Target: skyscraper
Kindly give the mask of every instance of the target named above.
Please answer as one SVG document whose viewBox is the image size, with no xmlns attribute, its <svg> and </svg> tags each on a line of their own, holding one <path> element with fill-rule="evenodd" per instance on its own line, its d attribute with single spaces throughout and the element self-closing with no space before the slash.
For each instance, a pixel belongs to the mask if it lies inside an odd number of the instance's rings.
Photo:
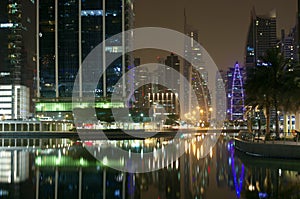
<svg viewBox="0 0 300 199">
<path fill-rule="evenodd" d="M 4 0 L 0 2 L 0 79 L 0 84 L 3 85 L 2 88 L 7 88 L 7 91 L 1 93 L 3 103 L 1 107 L 1 113 L 5 118 L 9 119 L 13 118 L 16 119 L 21 117 L 20 111 L 23 113 L 21 118 L 25 118 L 29 116 L 29 98 L 30 92 L 28 88 L 33 87 L 33 69 L 34 64 L 33 60 L 34 52 L 34 34 L 33 35 L 34 27 L 34 2 L 27 0 L 23 1 L 19 0 Z M 20 104 L 21 102 L 16 100 L 16 96 L 20 96 L 21 91 L 26 97 L 26 104 Z M 26 110 L 20 109 L 23 105 L 26 106 Z M 22 91 L 19 89 L 22 88 Z"/>
<path fill-rule="evenodd" d="M 275 11 L 271 11 L 268 15 L 256 15 L 254 7 L 251 12 L 250 27 L 249 25 L 248 36 L 245 52 L 246 53 L 245 58 L 245 66 L 248 67 L 259 65 L 261 64 L 260 58 L 263 56 L 266 51 L 267 50 L 271 48 L 276 47 L 277 42 L 276 31 L 276 13 Z"/>
<path fill-rule="evenodd" d="M 291 61 L 297 61 L 298 57 L 297 50 L 296 33 L 296 27 L 293 27 L 288 35 L 286 35 L 284 30 L 282 28 L 281 35 L 281 42 L 280 40 L 281 46 L 281 52 L 285 59 L 287 59 Z"/>
<path fill-rule="evenodd" d="M 229 68 L 228 72 L 227 73 L 227 117 L 228 119 L 233 121 L 238 120 L 243 120 L 244 118 L 244 102 L 245 98 L 244 94 L 243 77 L 243 70 L 238 63 L 239 62 L 236 62 L 234 67 Z"/>
<path fill-rule="evenodd" d="M 227 104 L 226 91 L 225 86 L 227 81 L 226 78 L 226 72 L 221 70 L 216 73 L 216 98 L 215 96 L 216 104 L 216 120 L 217 124 L 215 124 L 219 127 L 222 127 L 223 125 L 223 121 L 226 117 Z"/>
<path fill-rule="evenodd" d="M 201 118 L 206 118 L 207 121 L 210 114 L 208 110 L 211 105 L 211 97 L 207 86 L 208 80 L 208 74 L 205 68 L 205 62 L 203 61 L 201 49 L 199 45 L 199 35 L 198 31 L 187 23 L 186 14 L 184 10 L 184 31 L 187 36 L 192 39 L 185 41 L 185 58 L 184 63 L 182 69 L 182 73 L 184 77 L 190 83 L 191 87 L 190 89 L 187 84 L 182 84 L 184 88 L 180 88 L 187 94 L 183 96 L 185 101 L 184 108 L 185 112 L 188 113 L 197 108 L 204 111 Z M 188 60 L 192 60 L 191 64 L 187 59 Z M 192 91 L 195 95 L 191 95 Z"/>
<path fill-rule="evenodd" d="M 37 104 L 37 112 L 42 111 L 41 107 L 48 108 L 53 111 L 53 106 L 57 106 L 57 104 L 43 104 L 43 102 L 50 101 L 54 101 L 62 103 L 68 102 L 70 105 L 73 89 L 73 85 L 77 75 L 80 81 L 78 94 L 79 98 L 84 98 L 84 94 L 82 88 L 82 74 L 86 68 L 81 65 L 90 52 L 102 42 L 114 35 L 122 32 L 130 28 L 132 14 L 126 14 L 131 12 L 133 5 L 131 1 L 119 0 L 92 0 L 88 1 L 84 0 L 37 0 L 37 7 L 37 45 L 37 65 L 36 82 L 37 88 L 36 92 Z M 116 87 L 123 87 L 123 97 L 126 93 L 125 80 L 118 84 L 119 79 L 126 70 L 126 61 L 125 56 L 120 56 L 107 68 L 94 91 L 96 97 L 104 99 L 110 96 Z M 103 48 L 103 59 L 97 64 L 102 66 L 103 69 L 106 64 L 106 56 L 113 54 L 121 55 L 125 48 L 125 37 L 123 34 L 120 38 L 113 41 L 106 42 Z M 55 108 L 59 111 L 68 111 L 63 108 Z"/>
</svg>

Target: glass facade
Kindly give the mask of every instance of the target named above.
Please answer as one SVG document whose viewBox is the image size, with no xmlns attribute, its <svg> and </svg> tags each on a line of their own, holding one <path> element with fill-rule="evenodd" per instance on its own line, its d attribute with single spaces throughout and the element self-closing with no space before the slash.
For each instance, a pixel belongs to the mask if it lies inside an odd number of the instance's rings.
<svg viewBox="0 0 300 199">
<path fill-rule="evenodd" d="M 58 3 L 58 36 L 58 93 L 59 97 L 71 97 L 74 83 L 77 73 L 79 66 L 79 61 L 78 57 L 79 53 L 78 42 L 79 42 L 78 38 L 79 22 L 78 24 L 79 19 L 79 15 L 78 8 L 79 10 L 78 0 L 59 0 Z"/>
<path fill-rule="evenodd" d="M 62 102 L 54 103 L 52 102 L 37 102 L 36 105 L 36 111 L 39 112 L 70 112 L 75 108 L 86 108 L 91 107 L 108 109 L 115 108 L 124 108 L 124 103 L 122 102 L 103 102 L 87 103 L 89 102 L 83 103 Z"/>
<path fill-rule="evenodd" d="M 248 31 L 248 35 L 245 52 L 245 66 L 248 67 L 253 67 L 257 65 L 261 65 L 262 64 L 260 59 L 264 54 L 266 50 L 275 47 L 277 43 L 276 32 L 276 16 L 274 13 L 270 13 L 269 16 L 258 16 L 255 14 L 255 10 L 253 8 L 251 15 L 251 22 Z"/>
<path fill-rule="evenodd" d="M 111 0 L 103 2 L 102 0 L 82 0 L 81 2 L 77 0 L 44 0 L 39 2 L 39 47 L 40 55 L 39 59 L 40 85 L 40 96 L 37 98 L 57 98 L 72 97 L 73 84 L 78 73 L 79 66 L 79 62 L 84 60 L 93 49 L 103 41 L 103 38 L 107 39 L 116 34 L 122 32 L 122 0 Z M 103 88 L 103 84 L 106 84 L 106 92 L 108 97 L 114 91 L 114 87 L 123 85 L 116 85 L 122 74 L 122 57 L 120 57 L 107 68 L 105 81 L 101 76 L 98 86 L 95 90 L 96 96 L 100 97 L 104 95 Z M 105 50 L 107 56 L 112 53 L 121 55 L 122 49 L 122 36 L 120 38 L 106 43 Z M 97 65 L 102 65 L 102 60 Z"/>
</svg>

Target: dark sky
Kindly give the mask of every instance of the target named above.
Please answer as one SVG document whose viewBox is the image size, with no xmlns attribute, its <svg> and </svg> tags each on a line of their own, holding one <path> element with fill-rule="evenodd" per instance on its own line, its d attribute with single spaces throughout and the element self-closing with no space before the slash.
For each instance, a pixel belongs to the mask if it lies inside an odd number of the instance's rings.
<svg viewBox="0 0 300 199">
<path fill-rule="evenodd" d="M 276 9 L 277 19 L 277 36 L 283 27 L 288 32 L 296 23 L 297 0 L 135 0 L 135 27 L 141 27 L 152 26 L 170 28 L 182 32 L 184 21 L 184 8 L 186 9 L 187 23 L 199 30 L 199 41 L 212 57 L 219 68 L 223 68 L 232 67 L 236 61 L 243 64 L 244 50 L 247 37 L 247 33 L 250 21 L 250 12 L 253 6 L 255 8 L 257 15 L 268 14 L 271 10 Z M 142 59 L 142 63 L 149 62 L 154 62 L 157 52 L 153 52 L 153 56 L 148 52 L 138 54 Z"/>
</svg>

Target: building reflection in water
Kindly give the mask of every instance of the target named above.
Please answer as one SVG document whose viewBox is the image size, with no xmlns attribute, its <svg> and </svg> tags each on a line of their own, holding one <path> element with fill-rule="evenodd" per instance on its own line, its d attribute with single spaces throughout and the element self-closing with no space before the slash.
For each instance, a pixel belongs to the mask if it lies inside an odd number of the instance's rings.
<svg viewBox="0 0 300 199">
<path fill-rule="evenodd" d="M 285 161 L 285 167 L 280 161 L 251 158 L 234 150 L 233 143 L 229 137 L 221 136 L 215 147 L 210 147 L 208 151 L 205 149 L 204 134 L 183 137 L 177 141 L 184 145 L 185 154 L 177 160 L 163 154 L 164 147 L 171 142 L 176 142 L 176 140 L 160 139 L 105 141 L 94 140 L 90 141 L 79 141 L 67 139 L 0 139 L 0 179 L 1 187 L 0 192 L 1 198 L 20 198 L 25 195 L 29 198 L 107 198 L 126 198 L 130 199 L 151 198 L 169 199 L 212 198 L 218 197 L 231 198 L 284 198 L 299 197 L 298 188 L 300 184 L 299 165 L 297 161 Z M 111 146 L 119 147 L 131 152 L 140 154 L 140 161 L 144 161 L 144 165 L 152 168 L 153 172 L 139 173 L 131 173 L 120 171 L 110 168 L 110 164 L 129 167 L 135 164 L 129 159 L 108 160 L 104 158 L 100 161 L 91 156 L 91 148 L 97 153 L 110 153 Z M 147 152 L 158 152 L 152 163 L 145 159 Z M 213 135 L 207 135 L 213 140 L 218 138 Z"/>
</svg>

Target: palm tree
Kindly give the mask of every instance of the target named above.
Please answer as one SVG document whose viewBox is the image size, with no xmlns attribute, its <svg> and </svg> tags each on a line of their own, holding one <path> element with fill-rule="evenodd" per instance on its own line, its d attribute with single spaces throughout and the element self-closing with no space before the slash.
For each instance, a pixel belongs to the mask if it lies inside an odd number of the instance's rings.
<svg viewBox="0 0 300 199">
<path fill-rule="evenodd" d="M 280 104 L 280 108 L 286 113 L 294 113 L 299 110 L 300 104 L 300 66 L 298 65 L 294 66 L 290 65 L 285 72 L 285 73 L 281 80 L 283 83 L 280 91 L 281 95 L 279 97 Z"/>
<path fill-rule="evenodd" d="M 284 81 L 282 81 L 286 74 L 287 70 L 287 64 L 288 62 L 281 53 L 280 54 L 279 48 L 273 48 L 268 50 L 267 49 L 265 56 L 262 57 L 262 61 L 267 64 L 266 65 L 266 66 L 269 70 L 270 75 L 268 76 L 269 86 L 269 90 L 272 103 L 271 103 L 275 110 L 275 131 L 278 137 L 279 133 L 279 123 L 278 110 L 280 102 L 279 99 L 281 95 L 280 89 L 281 90 L 284 86 Z"/>
<path fill-rule="evenodd" d="M 246 99 L 246 105 L 252 105 L 252 107 L 259 106 L 265 108 L 266 124 L 266 132 L 268 136 L 270 132 L 270 111 L 273 107 L 276 115 L 275 120 L 275 131 L 278 136 L 279 134 L 279 125 L 278 110 L 281 109 L 285 111 L 293 110 L 294 112 L 300 105 L 299 101 L 300 93 L 300 77 L 299 79 L 300 70 L 296 67 L 291 64 L 286 60 L 280 52 L 278 48 L 273 48 L 266 51 L 265 55 L 261 59 L 264 64 L 248 69 L 247 74 L 247 78 L 245 83 Z"/>
<path fill-rule="evenodd" d="M 265 109 L 266 117 L 266 126 L 267 124 L 266 132 L 269 133 L 270 131 L 269 127 L 270 125 L 270 117 L 271 95 L 272 97 L 271 90 L 269 89 L 270 85 L 270 80 L 269 82 L 270 77 L 269 68 L 266 66 L 263 66 L 259 67 L 247 68 L 247 77 L 245 83 L 245 89 L 246 97 L 245 104 L 255 109 L 258 107 L 260 109 L 264 108 Z"/>
</svg>

